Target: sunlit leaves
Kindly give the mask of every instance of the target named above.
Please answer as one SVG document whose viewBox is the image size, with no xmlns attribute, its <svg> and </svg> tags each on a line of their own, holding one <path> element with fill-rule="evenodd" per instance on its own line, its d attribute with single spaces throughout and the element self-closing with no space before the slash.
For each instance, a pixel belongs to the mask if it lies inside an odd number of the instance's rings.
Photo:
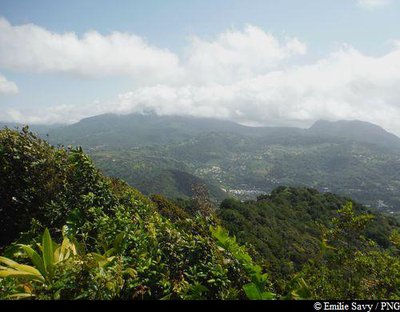
<svg viewBox="0 0 400 312">
<path fill-rule="evenodd" d="M 226 251 L 232 254 L 235 259 L 241 264 L 251 280 L 251 283 L 244 285 L 243 288 L 248 298 L 252 300 L 267 300 L 274 299 L 275 295 L 267 290 L 268 284 L 268 275 L 262 272 L 262 268 L 258 265 L 254 263 L 251 257 L 247 252 L 244 247 L 240 246 L 236 241 L 236 238 L 230 236 L 227 230 L 220 226 L 215 227 L 209 227 L 212 234 L 216 239 L 221 251 Z"/>
</svg>

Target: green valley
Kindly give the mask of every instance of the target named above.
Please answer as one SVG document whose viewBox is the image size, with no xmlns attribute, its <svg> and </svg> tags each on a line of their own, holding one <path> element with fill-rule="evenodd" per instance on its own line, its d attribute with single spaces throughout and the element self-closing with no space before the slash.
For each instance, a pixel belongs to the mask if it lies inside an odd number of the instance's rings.
<svg viewBox="0 0 400 312">
<path fill-rule="evenodd" d="M 94 117 L 66 127 L 59 127 L 47 131 L 49 140 L 54 144 L 72 145 L 82 145 L 93 158 L 95 162 L 107 175 L 122 178 L 146 194 L 157 192 L 170 197 L 186 197 L 190 194 L 182 182 L 188 179 L 201 181 L 209 186 L 215 198 L 219 200 L 228 194 L 243 199 L 250 199 L 262 194 L 270 192 L 279 185 L 312 187 L 323 192 L 331 192 L 353 198 L 361 203 L 387 211 L 399 211 L 400 170 L 400 139 L 377 126 L 359 121 L 319 122 L 309 129 L 266 127 L 246 127 L 232 122 L 209 119 L 147 115 L 143 116 L 133 114 L 125 116 L 107 115 Z M 158 184 L 157 189 L 151 187 L 154 183 Z"/>
</svg>

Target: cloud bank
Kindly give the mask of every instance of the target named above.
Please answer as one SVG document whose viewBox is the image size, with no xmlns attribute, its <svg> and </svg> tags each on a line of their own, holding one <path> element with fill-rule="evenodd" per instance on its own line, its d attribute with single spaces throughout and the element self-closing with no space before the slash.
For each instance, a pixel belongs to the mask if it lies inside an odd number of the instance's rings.
<svg viewBox="0 0 400 312">
<path fill-rule="evenodd" d="M 230 30 L 218 35 L 216 39 L 211 41 L 207 41 L 197 37 L 192 37 L 182 61 L 185 75 L 185 81 L 204 84 L 219 83 L 225 84 L 234 82 L 238 80 L 251 78 L 277 68 L 293 57 L 305 54 L 307 49 L 306 45 L 298 39 L 289 37 L 281 40 L 257 27 L 248 24 L 242 31 L 234 30 Z"/>
<path fill-rule="evenodd" d="M 139 89 L 121 95 L 113 110 L 120 113 L 154 111 L 159 114 L 184 114 L 208 117 L 216 117 L 234 120 L 243 123 L 253 123 L 267 125 L 308 125 L 318 119 L 336 120 L 341 119 L 359 119 L 377 123 L 391 129 L 399 130 L 398 121 L 400 114 L 400 94 L 398 90 L 400 83 L 400 48 L 395 48 L 389 53 L 380 57 L 369 57 L 350 47 L 344 47 L 325 58 L 311 65 L 297 66 L 271 71 L 228 84 L 217 84 L 197 86 L 189 85 L 178 87 L 159 85 Z"/>
<path fill-rule="evenodd" d="M 136 112 L 154 112 L 161 115 L 186 115 L 227 119 L 246 124 L 265 125 L 307 126 L 319 119 L 335 120 L 342 119 L 358 119 L 376 123 L 400 135 L 400 99 L 400 45 L 395 43 L 390 51 L 380 56 L 368 56 L 348 45 L 344 45 L 323 58 L 311 63 L 299 62 L 307 52 L 307 45 L 296 37 L 279 38 L 253 25 L 247 25 L 242 30 L 230 29 L 210 39 L 192 36 L 183 54 L 179 55 L 151 45 L 136 35 L 116 33 L 106 36 L 91 31 L 79 39 L 75 34 L 56 34 L 34 25 L 11 26 L 4 18 L 0 23 L 0 67 L 22 71 L 55 72 L 65 72 L 93 77 L 105 75 L 125 75 L 141 82 L 137 86 L 115 97 L 114 101 L 107 103 L 100 100 L 84 106 L 63 105 L 50 107 L 45 112 L 6 110 L 6 119 L 22 122 L 74 122 L 81 118 L 103 113 L 113 113 L 124 114 Z M 31 54 L 28 45 L 33 47 Z"/>
<path fill-rule="evenodd" d="M 32 24 L 13 26 L 4 18 L 0 18 L 0 67 L 12 70 L 37 72 L 41 73 L 48 72 L 58 72 L 93 77 L 120 75 L 128 75 L 138 80 L 158 81 L 171 78 L 171 73 L 175 72 L 179 61 L 176 55 L 166 50 L 149 45 L 145 40 L 136 35 L 117 32 L 104 36 L 95 31 L 90 31 L 79 37 L 74 33 L 57 34 Z"/>
</svg>

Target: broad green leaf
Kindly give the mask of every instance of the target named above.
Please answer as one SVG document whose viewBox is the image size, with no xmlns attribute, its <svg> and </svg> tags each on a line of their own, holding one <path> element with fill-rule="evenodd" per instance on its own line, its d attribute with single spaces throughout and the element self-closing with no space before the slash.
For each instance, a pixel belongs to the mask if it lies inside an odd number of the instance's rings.
<svg viewBox="0 0 400 312">
<path fill-rule="evenodd" d="M 275 294 L 270 292 L 263 292 L 262 291 L 261 296 L 262 299 L 260 300 L 273 300 L 275 298 Z"/>
<path fill-rule="evenodd" d="M 6 264 L 8 266 L 13 267 L 14 265 L 18 265 L 18 263 L 8 258 L 4 257 L 1 257 L 0 255 L 0 262 Z"/>
<path fill-rule="evenodd" d="M 63 259 L 62 260 L 61 248 L 59 247 L 54 250 L 53 258 L 55 263 L 61 262 Z"/>
<path fill-rule="evenodd" d="M 63 241 L 61 245 L 60 252 L 60 257 L 64 260 L 68 258 L 70 253 L 70 248 L 71 250 L 72 245 L 70 241 L 67 237 L 64 237 Z"/>
<path fill-rule="evenodd" d="M 47 276 L 47 272 L 44 265 L 43 260 L 36 251 L 31 248 L 30 246 L 24 245 L 20 245 L 20 246 L 26 253 L 31 260 L 33 264 L 40 272 L 43 276 Z"/>
<path fill-rule="evenodd" d="M 243 286 L 243 290 L 244 290 L 246 295 L 248 299 L 253 300 L 262 300 L 262 295 L 260 291 L 259 291 L 257 287 L 254 283 L 250 283 Z"/>
<path fill-rule="evenodd" d="M 61 262 L 69 258 L 72 249 L 72 245 L 70 241 L 67 237 L 64 237 L 62 244 L 54 251 L 54 264 Z"/>
<path fill-rule="evenodd" d="M 55 250 L 61 246 L 58 244 L 53 240 L 52 240 L 53 248 L 53 250 Z"/>
<path fill-rule="evenodd" d="M 20 264 L 10 259 L 4 257 L 0 257 L 0 262 L 7 264 L 10 267 L 18 271 L 25 272 L 37 275 L 41 275 L 39 271 L 33 267 L 28 265 L 22 264 Z"/>
<path fill-rule="evenodd" d="M 261 291 L 261 289 L 257 287 L 257 285 L 253 283 L 248 284 L 243 286 L 243 290 L 244 290 L 248 299 L 253 300 L 271 300 L 275 298 L 275 294 L 274 294 L 270 292 Z"/>
<path fill-rule="evenodd" d="M 48 270 L 53 265 L 54 261 L 53 256 L 54 256 L 53 243 L 48 229 L 46 228 L 44 232 L 42 240 L 43 256 L 43 261 L 45 269 Z"/>
<path fill-rule="evenodd" d="M 28 298 L 33 298 L 34 296 L 33 294 L 29 293 L 16 293 L 18 294 L 13 294 L 6 297 L 11 299 L 15 298 L 17 299 Z"/>
<path fill-rule="evenodd" d="M 17 263 L 15 264 L 9 267 L 11 267 L 19 271 L 20 271 L 42 276 L 41 275 L 41 274 L 37 269 L 33 267 L 28 265 L 20 264 Z"/>
<path fill-rule="evenodd" d="M 23 271 L 19 271 L 14 269 L 7 269 L 3 270 L 0 270 L 0 277 L 3 278 L 7 277 L 24 278 L 32 280 L 37 280 L 43 282 L 44 282 L 44 279 L 42 275 L 39 275 Z"/>
</svg>

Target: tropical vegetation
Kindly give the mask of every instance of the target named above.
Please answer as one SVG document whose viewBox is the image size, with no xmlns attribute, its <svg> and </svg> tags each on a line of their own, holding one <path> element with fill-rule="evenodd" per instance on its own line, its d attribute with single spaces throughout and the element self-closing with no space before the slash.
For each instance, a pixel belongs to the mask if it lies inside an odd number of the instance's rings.
<svg viewBox="0 0 400 312">
<path fill-rule="evenodd" d="M 191 198 L 170 199 L 158 194 L 147 197 L 120 179 L 106 177 L 80 147 L 54 147 L 25 128 L 19 131 L 6 128 L 0 131 L 0 299 L 67 299 L 134 300 L 149 299 L 182 300 L 215 299 L 221 300 L 325 299 L 400 299 L 400 226 L 395 218 L 358 204 L 347 198 L 306 188 L 279 187 L 268 195 L 259 196 L 257 200 L 243 201 L 231 198 L 217 205 L 210 199 L 207 188 L 198 181 L 191 187 Z"/>
</svg>

